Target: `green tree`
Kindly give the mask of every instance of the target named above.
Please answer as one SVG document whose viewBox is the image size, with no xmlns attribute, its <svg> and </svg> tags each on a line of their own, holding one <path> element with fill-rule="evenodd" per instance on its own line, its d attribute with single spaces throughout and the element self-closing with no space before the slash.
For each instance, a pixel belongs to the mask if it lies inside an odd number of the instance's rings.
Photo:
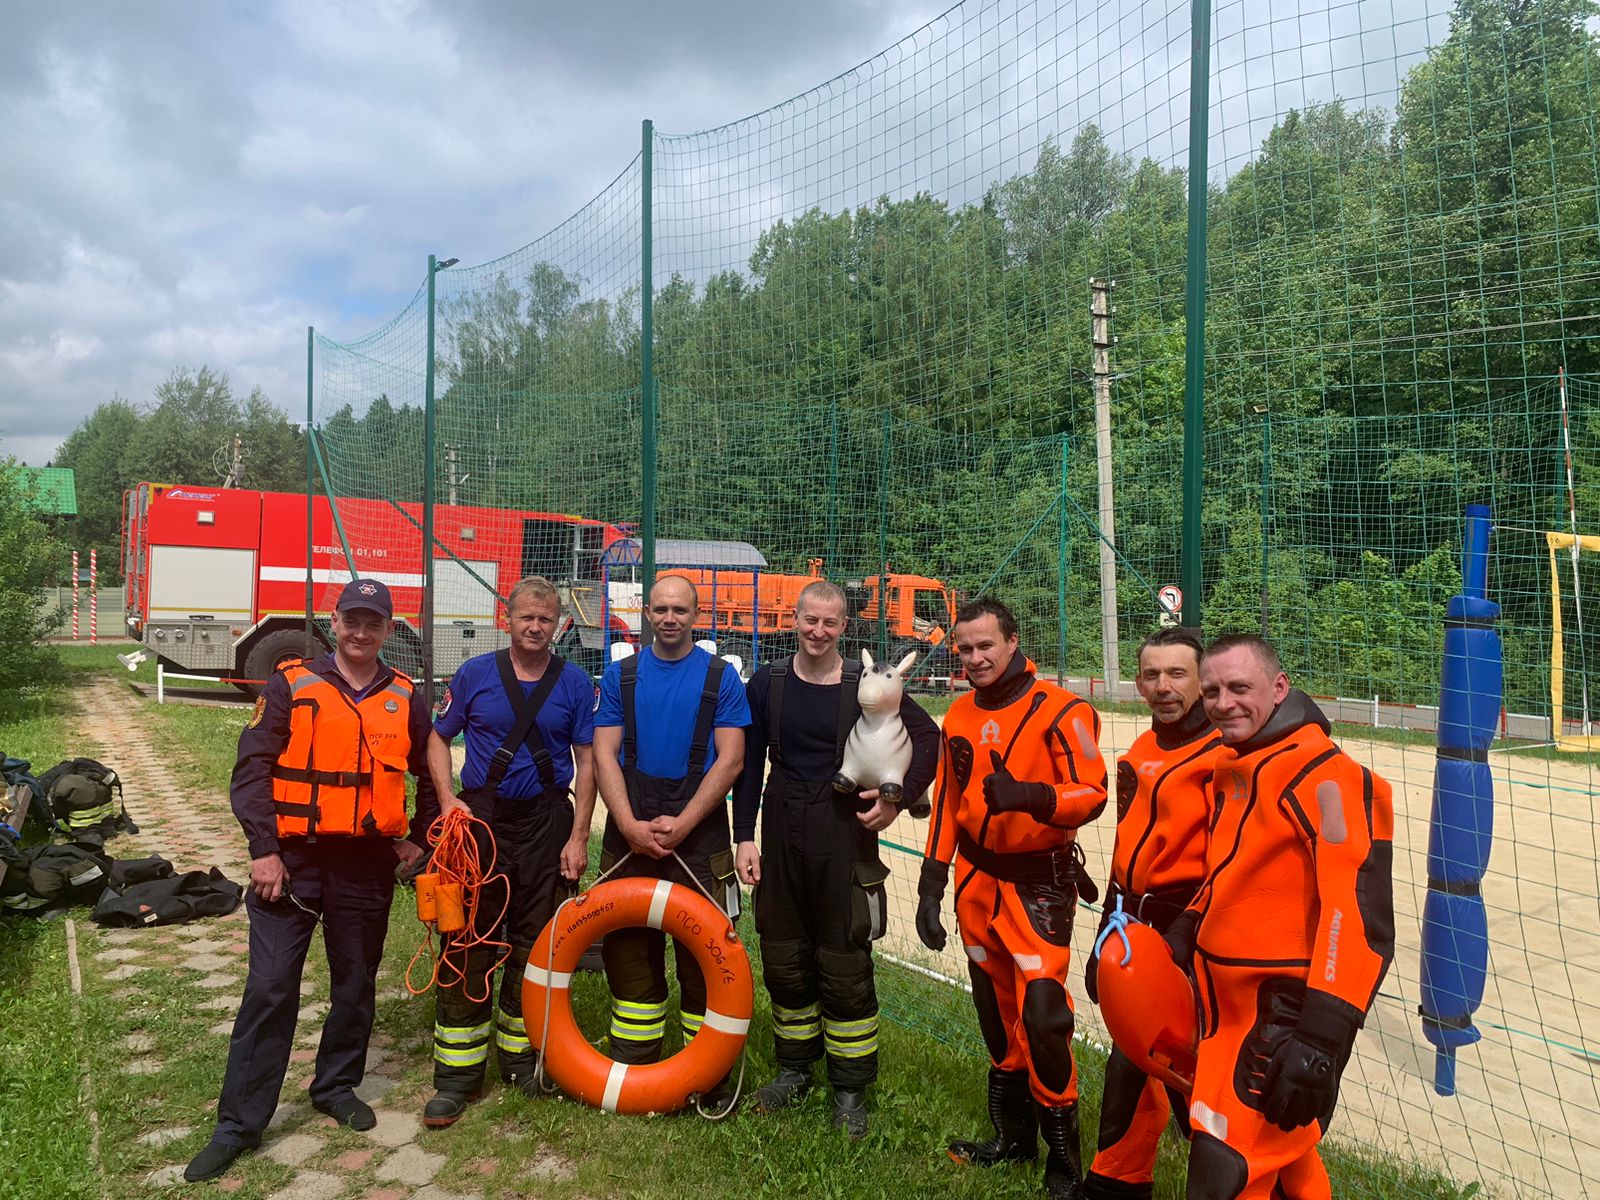
<svg viewBox="0 0 1600 1200">
<path fill-rule="evenodd" d="M 58 658 L 45 639 L 60 627 L 60 611 L 49 611 L 43 599 L 43 589 L 58 581 L 66 556 L 47 523 L 38 516 L 24 478 L 13 470 L 15 459 L 0 461 L 0 644 L 7 648 L 0 660 L 0 706 L 15 699 L 19 691 L 38 686 L 58 668 Z"/>
</svg>

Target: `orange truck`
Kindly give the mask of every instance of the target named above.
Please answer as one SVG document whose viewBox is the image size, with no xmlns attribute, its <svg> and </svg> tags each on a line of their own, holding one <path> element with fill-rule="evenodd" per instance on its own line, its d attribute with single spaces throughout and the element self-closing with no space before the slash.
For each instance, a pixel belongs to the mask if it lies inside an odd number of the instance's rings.
<svg viewBox="0 0 1600 1200">
<path fill-rule="evenodd" d="M 750 669 L 794 651 L 796 645 L 790 622 L 802 588 L 824 576 L 822 558 L 809 559 L 807 575 L 770 571 L 765 557 L 749 543 L 663 539 L 657 541 L 656 574 L 681 574 L 695 584 L 700 596 L 700 616 L 695 636 L 716 642 L 720 654 L 739 656 Z M 863 645 L 875 653 L 885 648 L 893 662 L 912 650 L 920 656 L 915 675 L 948 674 L 946 638 L 954 622 L 957 600 L 954 589 L 936 578 L 891 572 L 842 581 L 851 622 L 844 640 L 845 653 L 856 656 Z M 637 539 L 619 538 L 598 559 L 602 578 L 591 590 L 575 589 L 569 609 L 577 622 L 600 632 L 607 653 L 611 638 L 602 631 L 624 628 L 636 636 L 642 607 L 641 552 Z"/>
</svg>

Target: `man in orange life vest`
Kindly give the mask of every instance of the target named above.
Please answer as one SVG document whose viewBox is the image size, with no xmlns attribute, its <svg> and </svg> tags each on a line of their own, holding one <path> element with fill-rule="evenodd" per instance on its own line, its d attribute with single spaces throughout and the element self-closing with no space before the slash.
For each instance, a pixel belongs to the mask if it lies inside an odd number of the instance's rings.
<svg viewBox="0 0 1600 1200">
<path fill-rule="evenodd" d="M 423 807 L 434 803 L 425 754 L 431 724 L 427 707 L 411 680 L 381 663 L 379 655 L 393 628 L 391 593 L 379 580 L 356 579 L 342 590 L 331 620 L 335 652 L 285 664 L 269 679 L 241 739 L 231 785 L 231 805 L 247 837 L 252 863 L 246 901 L 251 924 L 248 975 L 230 1046 L 212 1141 L 185 1168 L 185 1180 L 196 1181 L 219 1177 L 244 1150 L 258 1146 L 275 1109 L 285 1076 L 301 1001 L 299 990 L 304 961 L 318 923 L 322 925 L 330 972 L 330 999 L 310 1089 L 313 1108 L 356 1130 L 373 1128 L 376 1115 L 354 1092 L 362 1081 L 375 1004 L 375 984 L 389 918 L 397 864 L 411 870 L 422 860 L 425 832 L 406 819 L 405 774 L 414 774 Z"/>
<path fill-rule="evenodd" d="M 1102 913 L 1101 929 L 1120 901 L 1122 910 L 1164 932 L 1191 902 L 1205 873 L 1213 767 L 1224 746 L 1200 703 L 1201 640 L 1195 630 L 1162 627 L 1146 638 L 1139 650 L 1136 687 L 1153 714 L 1151 725 L 1117 761 L 1117 827 L 1111 872 Z M 1083 1189 L 1084 1200 L 1149 1200 L 1153 1193 L 1153 1170 L 1158 1143 L 1172 1110 L 1165 1085 L 1148 1077 L 1119 1050 L 1113 1049 L 1106 1065 L 1097 1150 Z M 1084 979 L 1090 999 L 1098 1002 L 1098 955 L 1089 955 Z"/>
<path fill-rule="evenodd" d="M 1202 703 L 1226 745 L 1215 766 L 1208 873 L 1194 902 L 1166 932 L 1175 959 L 1194 973 L 1200 1002 L 1201 1038 L 1189 1114 L 1192 1132 L 1187 1196 L 1192 1200 L 1235 1200 L 1242 1197 L 1329 1197 L 1331 1191 L 1316 1149 L 1334 1110 L 1341 1073 L 1393 955 L 1392 802 L 1390 785 L 1346 755 L 1328 738 L 1329 722 L 1307 695 L 1292 688 L 1271 645 L 1255 635 L 1234 635 L 1214 641 L 1201 660 Z"/>
<path fill-rule="evenodd" d="M 1017 620 L 1002 602 L 982 597 L 960 609 L 953 638 L 973 691 L 957 699 L 946 715 L 929 840 L 920 878 L 916 928 L 924 944 L 937 951 L 946 943 L 939 911 L 954 859 L 957 881 L 955 907 L 980 1025 L 992 1061 L 988 1084 L 988 1109 L 996 1131 L 992 1140 L 952 1140 L 947 1152 L 959 1162 L 984 1165 L 1034 1159 L 1041 1129 L 1048 1149 L 1044 1181 L 1050 1200 L 1078 1200 L 1082 1181 L 1077 1074 L 1071 1051 L 1074 1016 L 1066 988 L 1071 930 L 1078 895 L 1097 897 L 1075 840 L 1077 827 L 1097 817 L 1106 802 L 1106 766 L 1098 748 L 1099 718 L 1090 706 L 1074 694 L 1038 679 L 1036 666 L 1018 652 Z"/>
</svg>

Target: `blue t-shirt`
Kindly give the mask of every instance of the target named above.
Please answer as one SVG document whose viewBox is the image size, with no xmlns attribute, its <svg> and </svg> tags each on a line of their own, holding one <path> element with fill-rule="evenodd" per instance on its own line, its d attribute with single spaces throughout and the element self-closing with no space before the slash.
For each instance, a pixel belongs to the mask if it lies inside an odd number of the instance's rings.
<svg viewBox="0 0 1600 1200">
<path fill-rule="evenodd" d="M 483 786 L 492 757 L 512 730 L 516 715 L 503 688 L 493 652 L 473 657 L 460 666 L 446 690 L 433 729 L 449 743 L 465 729 L 466 758 L 461 774 L 462 787 L 471 789 Z M 594 692 L 590 676 L 568 663 L 537 717 L 537 727 L 552 758 L 556 787 L 569 787 L 575 775 L 571 746 L 592 744 Z M 519 746 L 499 790 L 506 797 L 532 798 L 544 790 L 527 743 Z M 537 683 L 519 681 L 524 697 L 531 695 Z"/>
<path fill-rule="evenodd" d="M 635 694 L 638 746 L 638 771 L 664 779 L 680 779 L 688 774 L 689 751 L 711 655 L 697 646 L 681 659 L 670 661 L 658 659 L 650 648 L 638 655 L 638 680 Z M 744 688 L 736 671 L 729 666 L 722 672 L 713 728 L 744 728 L 752 722 Z M 593 719 L 596 726 L 622 727 L 623 719 L 620 689 L 621 661 L 608 664 L 602 679 L 599 703 Z M 714 732 L 708 744 L 705 766 L 708 770 L 715 760 Z M 618 753 L 625 767 L 625 750 Z"/>
</svg>

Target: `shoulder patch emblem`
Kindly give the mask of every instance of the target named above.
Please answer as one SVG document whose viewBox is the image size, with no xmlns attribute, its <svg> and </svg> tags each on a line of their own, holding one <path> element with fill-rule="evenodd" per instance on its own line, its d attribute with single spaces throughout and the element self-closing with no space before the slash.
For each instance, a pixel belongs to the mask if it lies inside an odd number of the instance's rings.
<svg viewBox="0 0 1600 1200">
<path fill-rule="evenodd" d="M 453 700 L 452 692 L 448 682 L 435 706 L 435 717 L 442 717 L 448 712 Z"/>
<path fill-rule="evenodd" d="M 255 702 L 252 714 L 247 724 L 247 728 L 255 728 L 260 724 L 264 716 L 265 704 L 265 696 L 258 696 Z"/>
</svg>

